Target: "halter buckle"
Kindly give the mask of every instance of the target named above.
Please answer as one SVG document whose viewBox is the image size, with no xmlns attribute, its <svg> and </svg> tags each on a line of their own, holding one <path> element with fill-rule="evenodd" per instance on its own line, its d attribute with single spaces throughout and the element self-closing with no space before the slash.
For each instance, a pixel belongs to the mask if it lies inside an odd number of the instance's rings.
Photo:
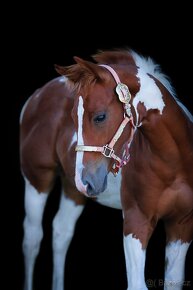
<svg viewBox="0 0 193 290">
<path fill-rule="evenodd" d="M 116 91 L 118 95 L 120 101 L 125 104 L 129 104 L 129 103 L 131 99 L 131 94 L 127 86 L 127 85 L 124 84 L 119 82 L 116 87 Z"/>
<path fill-rule="evenodd" d="M 114 152 L 113 148 L 111 148 L 107 145 L 109 144 L 107 144 L 103 146 L 103 152 L 102 153 L 105 157 L 110 158 L 111 158 L 111 157 Z"/>
</svg>

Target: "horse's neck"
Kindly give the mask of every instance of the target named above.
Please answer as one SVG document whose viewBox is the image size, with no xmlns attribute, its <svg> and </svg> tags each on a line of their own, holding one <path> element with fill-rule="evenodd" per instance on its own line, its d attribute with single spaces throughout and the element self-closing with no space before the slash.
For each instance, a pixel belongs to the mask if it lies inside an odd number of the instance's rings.
<svg viewBox="0 0 193 290">
<path fill-rule="evenodd" d="M 167 158 L 171 158 L 171 152 L 173 157 L 178 155 L 179 151 L 188 150 L 193 150 L 193 137 L 192 135 L 193 125 L 187 115 L 173 98 L 171 98 L 166 100 L 166 103 L 162 113 L 159 112 L 159 110 L 153 110 L 145 111 L 144 107 L 143 105 L 139 106 L 138 112 L 141 125 L 138 129 L 138 135 L 136 140 L 141 140 L 140 143 L 144 145 L 145 150 L 149 150 L 163 157 Z"/>
</svg>

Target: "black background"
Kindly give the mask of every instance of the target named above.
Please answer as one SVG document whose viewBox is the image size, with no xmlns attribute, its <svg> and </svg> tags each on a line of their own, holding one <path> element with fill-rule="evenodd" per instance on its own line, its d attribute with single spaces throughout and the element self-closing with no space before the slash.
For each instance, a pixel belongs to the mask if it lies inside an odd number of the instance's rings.
<svg viewBox="0 0 193 290">
<path fill-rule="evenodd" d="M 4 147 L 1 159 L 6 161 L 3 167 L 3 184 L 2 196 L 7 197 L 2 202 L 2 240 L 6 243 L 2 250 L 2 267 L 5 272 L 4 279 L 4 289 L 22 290 L 23 276 L 23 261 L 21 248 L 23 232 L 22 225 L 24 215 L 23 202 L 23 182 L 19 167 L 19 116 L 22 106 L 31 93 L 51 79 L 58 76 L 54 69 L 54 64 L 67 65 L 73 63 L 73 56 L 79 56 L 87 59 L 99 49 L 129 47 L 145 55 L 150 55 L 157 63 L 161 64 L 163 71 L 170 77 L 180 99 L 193 114 L 192 73 L 192 23 L 190 7 L 177 5 L 169 9 L 168 4 L 162 2 L 143 6 L 139 3 L 128 2 L 126 6 L 120 3 L 110 4 L 104 7 L 104 3 L 99 2 L 79 7 L 76 2 L 65 7 L 66 3 L 55 2 L 55 4 L 36 5 L 31 3 L 8 7 L 5 9 L 6 21 L 3 25 L 1 62 L 5 63 L 4 78 L 2 85 L 2 137 Z M 66 290 L 81 289 L 88 290 L 125 290 L 127 284 L 126 280 L 124 258 L 122 246 L 122 221 L 121 212 L 88 201 L 85 211 L 78 222 L 73 240 L 68 253 L 66 265 Z M 35 290 L 51 290 L 52 263 L 51 248 L 51 224 L 58 205 L 58 185 L 49 199 L 44 218 L 44 227 L 45 233 L 40 255 L 38 259 L 35 271 Z M 147 277 L 151 279 L 162 278 L 163 248 L 165 238 L 161 223 L 151 241 L 152 245 L 149 252 Z M 193 276 L 192 269 L 192 250 L 188 258 L 188 266 L 187 279 Z"/>
</svg>

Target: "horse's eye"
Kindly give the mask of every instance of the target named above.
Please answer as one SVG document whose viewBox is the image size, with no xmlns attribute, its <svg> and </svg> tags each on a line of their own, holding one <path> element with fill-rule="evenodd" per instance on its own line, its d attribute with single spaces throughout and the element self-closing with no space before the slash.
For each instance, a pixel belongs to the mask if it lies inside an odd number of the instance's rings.
<svg viewBox="0 0 193 290">
<path fill-rule="evenodd" d="M 100 114 L 94 117 L 94 121 L 95 123 L 99 123 L 103 122 L 106 118 L 106 114 L 105 113 L 101 113 L 103 114 Z"/>
</svg>

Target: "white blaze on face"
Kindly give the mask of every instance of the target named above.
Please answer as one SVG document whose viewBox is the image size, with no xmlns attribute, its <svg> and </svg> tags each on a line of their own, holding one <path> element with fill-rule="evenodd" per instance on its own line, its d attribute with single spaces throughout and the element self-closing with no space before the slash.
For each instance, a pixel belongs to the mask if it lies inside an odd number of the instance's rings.
<svg viewBox="0 0 193 290">
<path fill-rule="evenodd" d="M 146 109 L 146 110 L 155 109 L 159 109 L 161 115 L 165 105 L 162 94 L 159 88 L 153 78 L 151 77 L 145 72 L 139 68 L 138 70 L 137 77 L 139 78 L 140 82 L 140 89 L 138 93 L 136 95 L 133 100 L 133 105 L 137 114 L 137 118 L 138 120 L 137 106 L 139 102 L 143 103 Z"/>
<path fill-rule="evenodd" d="M 78 190 L 86 195 L 87 195 L 87 186 L 84 185 L 82 181 L 82 171 L 84 167 L 83 164 L 83 152 L 78 151 L 76 154 L 76 158 L 75 175 L 75 183 Z M 84 110 L 83 103 L 83 99 L 80 95 L 79 100 L 77 113 L 78 117 L 78 128 L 77 141 L 77 145 L 84 145 L 83 135 L 82 131 L 83 127 L 83 120 Z"/>
</svg>

